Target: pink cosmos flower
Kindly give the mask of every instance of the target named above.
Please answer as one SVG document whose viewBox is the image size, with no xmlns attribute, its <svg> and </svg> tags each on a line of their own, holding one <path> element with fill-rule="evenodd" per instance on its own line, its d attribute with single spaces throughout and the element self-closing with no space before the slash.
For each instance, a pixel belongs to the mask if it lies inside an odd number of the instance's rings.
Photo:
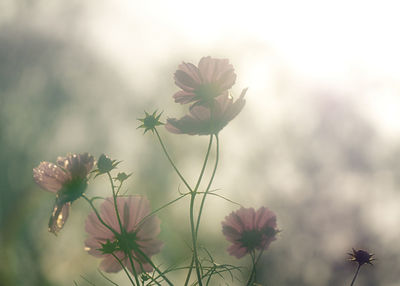
<svg viewBox="0 0 400 286">
<path fill-rule="evenodd" d="M 71 203 L 82 195 L 87 186 L 87 176 L 93 166 L 94 158 L 86 152 L 82 154 L 70 154 L 65 157 L 58 157 L 55 164 L 48 162 L 41 162 L 38 167 L 33 169 L 33 178 L 38 185 L 45 190 L 56 193 L 56 199 L 52 214 L 49 221 L 49 231 L 55 234 L 62 229 L 68 217 Z"/>
<path fill-rule="evenodd" d="M 241 259 L 245 255 L 255 250 L 263 250 L 267 249 L 270 243 L 276 239 L 277 230 L 276 217 L 274 213 L 265 207 L 262 207 L 256 211 L 252 208 L 242 208 L 232 213 L 224 219 L 226 220 L 222 222 L 222 231 L 228 241 L 232 242 L 232 244 L 227 250 L 229 254 Z"/>
<path fill-rule="evenodd" d="M 167 122 L 165 126 L 168 131 L 178 134 L 200 135 L 217 134 L 222 129 L 234 118 L 240 113 L 245 104 L 244 96 L 247 90 L 248 89 L 244 89 L 241 94 L 238 100 L 234 102 L 231 96 L 227 92 L 215 98 L 214 105 L 208 106 L 197 104 L 193 105 L 190 109 L 190 114 L 185 116 L 180 119 L 172 118 L 167 119 Z"/>
<path fill-rule="evenodd" d="M 99 268 L 106 272 L 117 272 L 123 268 L 114 256 L 114 255 L 133 273 L 128 254 L 130 252 L 132 256 L 136 274 L 152 271 L 152 267 L 141 254 L 142 251 L 149 258 L 153 255 L 160 252 L 163 243 L 155 237 L 160 233 L 160 220 L 154 215 L 146 218 L 142 223 L 141 220 L 150 214 L 150 206 L 149 202 L 146 198 L 137 196 L 132 196 L 128 197 L 117 197 L 117 206 L 123 228 L 123 233 L 121 231 L 114 206 L 113 198 L 107 198 L 100 207 L 100 216 L 105 223 L 115 231 L 113 232 L 102 224 L 94 212 L 89 215 L 86 221 L 85 229 L 90 236 L 85 242 L 88 253 L 94 256 L 103 258 Z"/>
<path fill-rule="evenodd" d="M 208 56 L 201 59 L 197 67 L 190 63 L 182 63 L 178 68 L 174 76 L 176 85 L 180 87 L 182 90 L 176 93 L 173 97 L 177 103 L 186 104 L 192 102 L 207 102 L 227 91 L 235 83 L 236 77 L 233 66 L 230 64 L 228 59 L 215 59 Z"/>
</svg>

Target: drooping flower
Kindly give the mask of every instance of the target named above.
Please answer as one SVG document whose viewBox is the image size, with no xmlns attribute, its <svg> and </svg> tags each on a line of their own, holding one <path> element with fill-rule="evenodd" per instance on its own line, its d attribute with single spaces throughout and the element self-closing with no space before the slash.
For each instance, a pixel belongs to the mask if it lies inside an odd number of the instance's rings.
<svg viewBox="0 0 400 286">
<path fill-rule="evenodd" d="M 56 164 L 48 162 L 41 162 L 38 167 L 33 169 L 33 178 L 38 185 L 45 190 L 56 193 L 56 199 L 52 214 L 49 221 L 49 231 L 55 234 L 62 229 L 68 217 L 71 203 L 82 195 L 87 186 L 87 176 L 93 166 L 94 158 L 86 152 L 82 154 L 70 154 L 65 157 L 58 157 L 56 163 Z"/>
<path fill-rule="evenodd" d="M 173 97 L 177 103 L 185 104 L 195 102 L 205 103 L 222 94 L 230 88 L 232 87 L 236 79 L 233 66 L 230 64 L 228 59 L 216 59 L 209 57 L 203 57 L 199 62 L 198 67 L 190 63 L 182 63 L 178 68 L 174 76 L 176 85 L 180 87 L 182 90 L 176 93 Z"/>
<path fill-rule="evenodd" d="M 252 208 L 241 208 L 227 216 L 222 223 L 222 231 L 228 241 L 232 242 L 232 245 L 227 249 L 230 255 L 240 258 L 253 251 L 267 249 L 270 243 L 276 239 L 276 234 L 278 233 L 276 219 L 276 215 L 271 211 L 265 207 L 261 207 L 256 211 Z"/>
<path fill-rule="evenodd" d="M 349 260 L 352 261 L 357 262 L 360 266 L 364 264 L 368 264 L 372 265 L 372 261 L 376 259 L 372 258 L 374 255 L 375 254 L 371 254 L 364 250 L 355 250 L 353 247 L 353 253 L 348 253 L 350 256 Z"/>
<path fill-rule="evenodd" d="M 244 97 L 247 89 L 244 89 L 239 98 L 234 102 L 231 96 L 227 92 L 214 99 L 215 104 L 208 106 L 197 104 L 193 105 L 190 109 L 190 114 L 179 119 L 173 118 L 168 118 L 165 126 L 168 131 L 178 134 L 201 135 L 217 134 L 222 129 L 234 118 L 240 113 L 245 104 L 245 100 Z"/>
<path fill-rule="evenodd" d="M 154 215 L 150 216 L 150 203 L 146 198 L 137 196 L 130 196 L 128 197 L 117 197 L 117 206 L 122 226 L 122 232 L 120 227 L 114 206 L 113 198 L 108 198 L 100 205 L 100 216 L 105 223 L 115 231 L 112 231 L 102 224 L 94 212 L 89 215 L 86 221 L 85 229 L 89 235 L 85 242 L 88 253 L 96 257 L 104 258 L 99 267 L 106 272 L 118 272 L 123 268 L 113 254 L 133 273 L 128 254 L 129 252 L 133 258 L 133 262 L 136 274 L 152 271 L 152 267 L 140 253 L 144 253 L 149 258 L 160 251 L 162 246 L 162 242 L 156 238 L 160 231 L 160 220 Z"/>
</svg>

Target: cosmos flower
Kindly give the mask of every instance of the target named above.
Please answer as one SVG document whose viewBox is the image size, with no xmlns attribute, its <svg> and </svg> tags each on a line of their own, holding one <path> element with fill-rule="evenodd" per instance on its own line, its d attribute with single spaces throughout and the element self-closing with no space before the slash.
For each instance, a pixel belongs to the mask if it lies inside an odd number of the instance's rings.
<svg viewBox="0 0 400 286">
<path fill-rule="evenodd" d="M 362 250 L 355 250 L 353 247 L 353 253 L 348 253 L 350 256 L 349 260 L 352 261 L 357 262 L 360 266 L 366 263 L 372 265 L 372 261 L 376 259 L 372 258 L 374 255 L 375 254 L 371 254 L 366 251 Z"/>
<path fill-rule="evenodd" d="M 190 109 L 190 114 L 185 116 L 180 119 L 172 118 L 167 119 L 167 122 L 165 126 L 168 131 L 178 134 L 201 135 L 216 134 L 228 124 L 231 120 L 237 116 L 245 105 L 245 101 L 244 97 L 247 89 L 244 89 L 241 94 L 238 100 L 234 102 L 231 96 L 227 92 L 214 99 L 215 104 L 211 106 L 206 106 L 198 104 L 193 105 Z"/>
<path fill-rule="evenodd" d="M 123 229 L 122 233 L 117 219 L 116 212 L 114 207 L 113 198 L 107 198 L 100 207 L 100 216 L 105 223 L 115 231 L 113 232 L 102 224 L 94 212 L 89 215 L 86 221 L 85 229 L 89 235 L 85 242 L 87 252 L 93 256 L 103 258 L 99 268 L 106 272 L 117 272 L 123 268 L 113 255 L 114 255 L 133 273 L 128 254 L 131 253 L 136 273 L 147 272 L 152 271 L 152 267 L 139 252 L 143 253 L 149 258 L 160 251 L 163 243 L 155 237 L 160 233 L 160 220 L 154 215 L 146 218 L 141 224 L 142 219 L 150 214 L 150 206 L 149 202 L 146 198 L 137 196 L 131 196 L 127 197 L 117 197 L 117 207 Z"/>
<path fill-rule="evenodd" d="M 230 255 L 240 258 L 249 253 L 256 250 L 263 250 L 267 249 L 270 243 L 276 239 L 277 230 L 276 217 L 274 213 L 265 207 L 262 207 L 256 211 L 252 208 L 241 208 L 235 212 L 233 212 L 228 216 L 225 219 L 222 223 L 222 231 L 228 241 L 232 242 L 232 245 L 227 249 Z"/>
<path fill-rule="evenodd" d="M 183 89 L 174 95 L 175 102 L 183 104 L 194 102 L 200 102 L 202 103 L 207 102 L 227 91 L 235 83 L 236 77 L 233 66 L 230 64 L 228 59 L 216 59 L 209 57 L 203 57 L 199 62 L 198 67 L 190 63 L 182 63 L 178 68 L 174 76 L 176 85 Z"/>
<path fill-rule="evenodd" d="M 49 231 L 55 234 L 63 227 L 68 217 L 71 203 L 82 195 L 87 186 L 87 176 L 93 166 L 94 158 L 86 152 L 82 154 L 70 154 L 65 157 L 58 157 L 56 163 L 56 164 L 48 162 L 41 162 L 38 167 L 33 169 L 33 178 L 38 185 L 45 190 L 56 193 L 56 199 L 52 214 L 49 221 Z"/>
</svg>

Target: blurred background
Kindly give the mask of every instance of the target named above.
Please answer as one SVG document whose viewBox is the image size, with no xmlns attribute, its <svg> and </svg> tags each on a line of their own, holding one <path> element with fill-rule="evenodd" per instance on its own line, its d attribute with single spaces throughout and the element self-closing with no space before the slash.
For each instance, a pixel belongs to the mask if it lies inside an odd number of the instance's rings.
<svg viewBox="0 0 400 286">
<path fill-rule="evenodd" d="M 245 109 L 221 133 L 221 161 L 213 186 L 219 193 L 247 207 L 267 206 L 276 213 L 281 233 L 262 258 L 258 270 L 258 282 L 263 285 L 349 285 L 356 266 L 345 260 L 352 247 L 376 253 L 375 266 L 363 266 L 356 284 L 393 286 L 400 285 L 400 207 L 400 50 L 398 1 L 194 1 L 120 0 L 57 1 L 1 0 L 0 9 L 0 285 L 85 285 L 90 285 L 85 279 L 99 285 L 108 285 L 96 270 L 100 261 L 84 252 L 84 223 L 90 208 L 81 200 L 74 202 L 69 220 L 57 237 L 46 231 L 55 195 L 41 190 L 32 180 L 32 169 L 42 161 L 51 161 L 70 152 L 89 152 L 97 158 L 102 153 L 123 161 L 118 170 L 133 174 L 126 186 L 127 194 L 143 194 L 149 196 L 153 209 L 177 197 L 183 186 L 169 165 L 155 137 L 136 129 L 144 111 L 163 110 L 162 121 L 169 117 L 181 117 L 188 109 L 173 102 L 172 95 L 179 89 L 174 85 L 173 74 L 181 61 L 197 63 L 202 56 L 229 58 L 236 70 L 237 81 L 232 91 L 234 97 L 239 95 L 242 88 L 249 87 Z M 162 218 L 161 238 L 165 243 L 162 253 L 154 258 L 164 267 L 188 263 L 190 248 L 188 200 L 182 200 L 159 214 Z M 249 266 L 249 257 L 239 260 L 226 254 L 227 243 L 221 232 L 221 220 L 239 207 L 216 197 L 208 197 L 199 242 L 213 253 L 217 262 Z M 177 164 L 192 184 L 198 174 L 207 145 L 207 137 L 170 134 L 160 127 L 160 132 Z M 88 189 L 88 195 L 110 196 L 106 179 L 100 176 Z M 121 285 L 129 285 L 123 272 L 108 276 Z M 212 285 L 244 285 L 227 277 L 226 281 L 216 279 Z M 171 278 L 179 285 L 183 272 Z"/>
</svg>

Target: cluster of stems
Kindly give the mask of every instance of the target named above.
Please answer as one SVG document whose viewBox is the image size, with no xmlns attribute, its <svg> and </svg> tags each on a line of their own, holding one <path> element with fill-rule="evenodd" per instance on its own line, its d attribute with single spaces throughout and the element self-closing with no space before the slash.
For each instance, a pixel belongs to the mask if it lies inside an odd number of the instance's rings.
<svg viewBox="0 0 400 286">
<path fill-rule="evenodd" d="M 173 168 L 188 190 L 190 197 L 189 215 L 192 241 L 192 258 L 189 266 L 184 285 L 187 286 L 190 281 L 191 275 L 194 267 L 196 273 L 197 283 L 201 286 L 203 285 L 203 274 L 202 274 L 200 262 L 198 254 L 198 246 L 197 241 L 201 218 L 205 203 L 206 198 L 209 192 L 218 167 L 219 155 L 219 139 L 218 134 L 210 134 L 208 146 L 200 174 L 194 188 L 190 186 L 171 158 L 156 128 L 155 133 L 163 150 L 168 160 Z M 212 173 L 206 188 L 203 192 L 198 191 L 201 184 L 208 161 L 213 143 L 214 137 L 216 142 L 216 157 Z M 196 197 L 201 193 L 202 195 L 200 206 L 196 213 L 194 206 L 195 206 Z"/>
</svg>

